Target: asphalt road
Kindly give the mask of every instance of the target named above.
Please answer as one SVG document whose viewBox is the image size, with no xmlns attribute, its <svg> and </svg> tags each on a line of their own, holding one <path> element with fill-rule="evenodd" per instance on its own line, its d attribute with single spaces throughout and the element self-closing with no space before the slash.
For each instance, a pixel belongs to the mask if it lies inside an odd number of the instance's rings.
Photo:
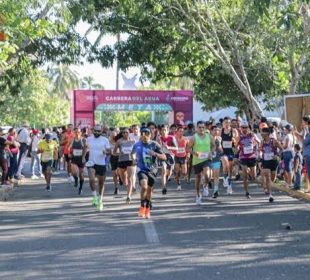
<svg viewBox="0 0 310 280">
<path fill-rule="evenodd" d="M 136 194 L 131 205 L 125 205 L 125 192 L 123 188 L 120 195 L 114 197 L 111 176 L 107 179 L 104 212 L 98 212 L 91 204 L 91 195 L 86 181 L 84 195 L 79 197 L 75 188 L 69 184 L 63 174 L 53 177 L 53 192 L 47 193 L 44 189 L 43 180 L 35 180 L 25 179 L 20 187 L 16 188 L 9 202 L 0 202 L 0 279 L 107 279 L 111 280 L 146 279 L 187 279 L 217 279 L 221 280 L 230 279 L 271 280 L 310 279 L 310 211 L 309 204 L 289 197 L 285 194 L 274 193 L 275 202 L 270 204 L 265 196 L 257 186 L 251 186 L 252 200 L 246 200 L 242 191 L 241 183 L 235 184 L 233 196 L 225 195 L 225 189 L 221 188 L 222 195 L 216 200 L 210 198 L 204 199 L 202 206 L 195 206 L 194 201 L 194 182 L 183 184 L 183 190 L 177 193 L 174 181 L 169 183 L 167 196 L 162 196 L 158 181 L 154 196 L 154 207 L 151 220 L 145 220 L 137 217 L 139 198 Z M 281 227 L 281 223 L 288 223 L 293 227 L 290 231 Z"/>
</svg>

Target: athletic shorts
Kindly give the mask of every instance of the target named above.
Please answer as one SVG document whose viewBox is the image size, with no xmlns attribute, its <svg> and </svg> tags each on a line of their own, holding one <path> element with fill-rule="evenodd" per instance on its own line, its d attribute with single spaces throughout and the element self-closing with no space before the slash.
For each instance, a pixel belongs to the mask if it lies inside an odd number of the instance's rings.
<svg viewBox="0 0 310 280">
<path fill-rule="evenodd" d="M 85 163 L 83 163 L 81 158 L 72 158 L 71 163 L 76 165 L 80 168 L 84 168 L 85 167 Z"/>
<path fill-rule="evenodd" d="M 186 157 L 175 157 L 174 160 L 175 160 L 175 164 L 185 165 L 186 163 Z"/>
<path fill-rule="evenodd" d="M 50 161 L 44 162 L 41 161 L 42 171 L 44 174 L 49 166 L 51 168 L 53 164 L 53 162 L 51 159 Z"/>
<path fill-rule="evenodd" d="M 148 184 L 148 186 L 153 187 L 155 182 L 155 175 L 152 173 L 151 172 L 139 171 L 137 174 L 139 182 L 142 180 L 146 179 Z"/>
<path fill-rule="evenodd" d="M 205 167 L 207 167 L 211 168 L 211 162 L 212 164 L 211 160 L 208 160 L 204 161 L 198 164 L 194 165 L 193 164 L 194 172 L 197 175 L 201 173 Z"/>
<path fill-rule="evenodd" d="M 90 169 L 94 169 L 95 171 L 95 175 L 98 176 L 105 176 L 106 174 L 106 166 L 104 165 L 97 165 L 95 164 L 94 166 L 90 167 L 87 168 Z"/>
<path fill-rule="evenodd" d="M 71 159 L 68 154 L 64 154 L 64 157 L 66 162 L 70 162 L 71 160 Z"/>
<path fill-rule="evenodd" d="M 240 164 L 244 166 L 251 167 L 255 167 L 257 162 L 256 158 L 252 158 L 254 159 L 240 159 Z"/>
<path fill-rule="evenodd" d="M 272 171 L 272 172 L 276 171 L 277 168 L 279 164 L 280 163 L 276 160 L 262 160 L 262 168 L 264 169 L 268 169 Z"/>
<path fill-rule="evenodd" d="M 133 166 L 133 161 L 122 161 L 120 162 L 119 160 L 118 164 L 118 168 L 125 169 L 128 167 Z"/>
<path fill-rule="evenodd" d="M 113 155 L 111 155 L 110 160 L 111 170 L 113 171 L 117 169 L 118 165 L 118 158 L 120 157 Z"/>
<path fill-rule="evenodd" d="M 228 158 L 228 161 L 233 161 L 235 157 L 236 156 L 232 153 L 233 154 L 224 154 L 221 156 L 225 157 L 224 156 Z"/>
<path fill-rule="evenodd" d="M 215 161 L 217 162 L 212 162 L 211 167 L 212 169 L 217 170 L 221 168 L 221 162 L 219 161 Z"/>
</svg>

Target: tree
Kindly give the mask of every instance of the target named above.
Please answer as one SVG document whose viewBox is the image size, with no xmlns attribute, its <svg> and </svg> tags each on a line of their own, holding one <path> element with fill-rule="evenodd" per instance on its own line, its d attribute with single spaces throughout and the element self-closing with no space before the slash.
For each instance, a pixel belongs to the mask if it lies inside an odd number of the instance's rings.
<svg viewBox="0 0 310 280">
<path fill-rule="evenodd" d="M 60 64 L 52 67 L 48 70 L 48 75 L 50 79 L 52 85 L 51 92 L 53 96 L 55 93 L 62 98 L 65 99 L 69 100 L 70 98 L 70 93 L 75 89 L 79 88 L 80 82 L 78 75 L 78 73 L 70 68 L 70 66 L 64 64 Z"/>
<path fill-rule="evenodd" d="M 95 83 L 95 80 L 93 76 L 86 76 L 82 78 L 81 83 L 81 87 L 87 89 L 104 89 L 104 86 L 98 83 Z"/>
</svg>

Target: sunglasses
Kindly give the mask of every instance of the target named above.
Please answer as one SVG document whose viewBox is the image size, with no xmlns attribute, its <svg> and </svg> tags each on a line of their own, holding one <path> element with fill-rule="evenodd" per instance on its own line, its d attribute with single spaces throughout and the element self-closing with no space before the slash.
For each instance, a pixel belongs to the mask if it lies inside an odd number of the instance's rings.
<svg viewBox="0 0 310 280">
<path fill-rule="evenodd" d="M 94 133 L 101 133 L 101 130 L 94 130 Z"/>
<path fill-rule="evenodd" d="M 141 135 L 150 135 L 150 132 L 141 132 Z"/>
<path fill-rule="evenodd" d="M 243 129 L 247 129 L 249 127 L 240 127 Z"/>
</svg>

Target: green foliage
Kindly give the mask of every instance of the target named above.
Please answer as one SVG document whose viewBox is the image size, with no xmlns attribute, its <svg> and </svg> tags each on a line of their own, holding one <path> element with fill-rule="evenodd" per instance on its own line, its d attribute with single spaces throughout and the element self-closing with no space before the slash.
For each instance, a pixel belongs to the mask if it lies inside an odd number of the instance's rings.
<svg viewBox="0 0 310 280">
<path fill-rule="evenodd" d="M 95 114 L 95 120 L 96 122 L 108 127 L 129 127 L 133 124 L 141 124 L 142 122 L 146 122 L 150 121 L 151 117 L 150 116 L 150 112 L 108 112 L 96 111 Z"/>
<path fill-rule="evenodd" d="M 66 123 L 69 117 L 69 110 L 70 106 L 69 102 L 57 96 L 51 96 L 47 90 L 49 85 L 49 82 L 44 72 L 38 71 L 32 71 L 29 75 L 27 81 L 22 83 L 19 96 L 12 96 L 8 91 L 0 96 L 0 117 L 2 125 L 20 125 L 23 121 L 28 120 L 33 127 L 40 127 L 60 125 Z"/>
</svg>

